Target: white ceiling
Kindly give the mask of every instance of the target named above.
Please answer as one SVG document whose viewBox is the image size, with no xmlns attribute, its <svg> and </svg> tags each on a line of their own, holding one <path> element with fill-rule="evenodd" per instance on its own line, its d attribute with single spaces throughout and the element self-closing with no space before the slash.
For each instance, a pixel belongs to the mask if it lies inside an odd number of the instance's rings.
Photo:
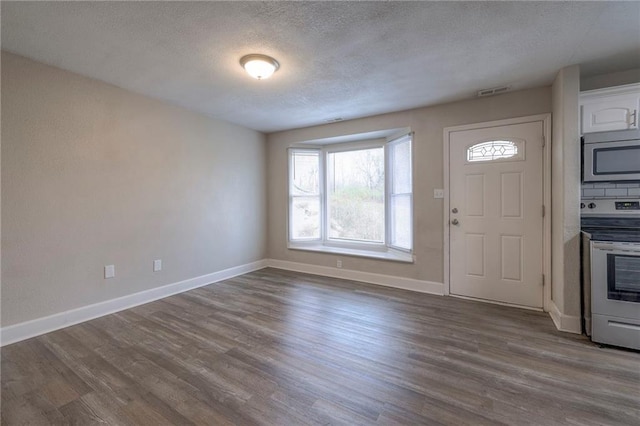
<svg viewBox="0 0 640 426">
<path fill-rule="evenodd" d="M 320 124 L 338 117 L 348 119 L 473 97 L 479 89 L 511 84 L 514 90 L 550 84 L 557 71 L 566 65 L 581 64 L 583 77 L 640 67 L 640 2 L 632 2 L 174 2 L 1 2 L 2 48 L 15 53 L 244 126 L 266 132 Z M 258 81 L 247 76 L 239 65 L 239 58 L 248 53 L 263 53 L 275 57 L 282 66 L 270 80 Z"/>
</svg>

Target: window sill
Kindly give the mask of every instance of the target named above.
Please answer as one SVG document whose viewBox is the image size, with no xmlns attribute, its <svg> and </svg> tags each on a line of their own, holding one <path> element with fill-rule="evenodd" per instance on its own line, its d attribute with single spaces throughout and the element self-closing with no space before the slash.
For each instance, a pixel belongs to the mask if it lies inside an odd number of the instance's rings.
<svg viewBox="0 0 640 426">
<path fill-rule="evenodd" d="M 383 251 L 379 251 L 330 246 L 319 244 L 303 244 L 289 243 L 288 249 L 306 251 L 326 253 L 368 258 L 407 263 L 414 263 L 413 254 L 397 250 L 390 249 Z"/>
</svg>

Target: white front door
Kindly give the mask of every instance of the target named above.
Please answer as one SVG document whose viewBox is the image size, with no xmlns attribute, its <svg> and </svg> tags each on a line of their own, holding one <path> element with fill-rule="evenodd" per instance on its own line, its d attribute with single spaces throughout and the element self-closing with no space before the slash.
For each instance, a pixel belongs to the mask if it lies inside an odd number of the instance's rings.
<svg viewBox="0 0 640 426">
<path fill-rule="evenodd" d="M 544 125 L 542 120 L 533 122 L 449 132 L 450 209 L 449 214 L 450 261 L 449 268 L 451 294 L 538 308 L 543 308 L 543 171 Z"/>
</svg>

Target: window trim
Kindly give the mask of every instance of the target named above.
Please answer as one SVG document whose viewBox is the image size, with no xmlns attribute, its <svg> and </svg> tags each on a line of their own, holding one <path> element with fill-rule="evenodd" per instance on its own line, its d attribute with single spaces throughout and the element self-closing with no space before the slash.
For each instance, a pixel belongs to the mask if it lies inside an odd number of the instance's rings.
<svg viewBox="0 0 640 426">
<path fill-rule="evenodd" d="M 385 234 L 385 244 L 389 247 L 402 252 L 413 253 L 414 233 L 414 215 L 413 192 L 413 132 L 396 137 L 388 141 L 385 145 L 385 172 Z M 409 195 L 410 203 L 409 211 L 410 215 L 409 222 L 411 225 L 411 248 L 409 249 L 392 244 L 392 239 L 391 230 L 392 232 L 391 203 L 392 197 L 399 195 Z M 410 172 L 411 192 L 407 193 L 401 193 L 393 194 L 393 188 L 392 175 L 393 161 L 390 146 L 404 143 L 407 138 L 409 143 L 410 163 Z M 392 173 L 386 173 L 388 169 Z"/>
<path fill-rule="evenodd" d="M 413 254 L 399 251 L 385 246 L 385 250 L 368 250 L 360 248 L 334 247 L 329 245 L 325 245 L 320 242 L 311 243 L 309 242 L 304 243 L 290 242 L 287 249 L 293 250 L 324 253 L 348 256 L 385 260 L 404 263 L 414 263 L 415 261 Z"/>
<path fill-rule="evenodd" d="M 352 142 L 325 144 L 320 146 L 304 145 L 294 145 L 288 148 L 288 174 L 287 189 L 288 193 L 287 232 L 287 249 L 330 253 L 394 261 L 408 263 L 414 263 L 413 250 L 414 237 L 413 186 L 413 132 L 404 132 L 400 135 L 395 134 L 393 138 L 381 139 L 374 139 Z M 364 150 L 374 148 L 384 148 L 385 187 L 384 192 L 384 242 L 363 241 L 329 238 L 328 227 L 328 211 L 329 205 L 327 187 L 328 154 L 342 152 Z M 292 167 L 293 153 L 303 151 L 309 151 L 318 153 L 319 159 L 319 182 L 320 227 L 319 238 L 297 239 L 292 239 L 291 228 L 292 204 L 294 197 L 291 193 Z M 410 195 L 411 248 L 408 249 L 391 244 L 391 208 L 390 204 L 391 196 Z M 411 193 L 392 194 L 392 185 L 391 174 L 392 167 L 390 149 L 392 145 L 405 142 L 409 138 Z"/>
</svg>

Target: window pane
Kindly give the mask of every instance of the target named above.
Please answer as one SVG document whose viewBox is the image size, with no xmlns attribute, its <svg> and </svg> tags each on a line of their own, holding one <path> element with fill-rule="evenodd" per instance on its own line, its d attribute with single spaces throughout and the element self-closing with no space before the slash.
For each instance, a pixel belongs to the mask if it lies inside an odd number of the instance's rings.
<svg viewBox="0 0 640 426">
<path fill-rule="evenodd" d="M 290 195 L 315 195 L 319 194 L 319 152 L 301 151 L 292 152 L 291 159 L 291 170 Z"/>
<path fill-rule="evenodd" d="M 523 153 L 519 148 L 518 143 L 508 140 L 494 140 L 475 144 L 467 149 L 467 162 L 490 161 L 505 159 L 522 160 L 524 159 Z"/>
<path fill-rule="evenodd" d="M 407 249 L 412 249 L 412 235 L 411 212 L 411 195 L 393 195 L 391 198 L 391 222 L 391 245 Z"/>
<path fill-rule="evenodd" d="M 374 148 L 354 151 L 341 152 L 328 154 L 328 193 L 329 209 L 328 216 L 329 238 L 380 242 L 384 241 L 385 208 L 384 203 L 384 148 Z"/>
<path fill-rule="evenodd" d="M 292 202 L 290 220 L 291 239 L 316 239 L 320 238 L 320 204 L 319 197 L 293 197 Z"/>
<path fill-rule="evenodd" d="M 410 146 L 410 142 L 408 139 L 407 141 L 390 145 L 390 152 L 392 164 L 392 184 L 391 193 L 411 193 L 411 167 Z"/>
<path fill-rule="evenodd" d="M 408 250 L 412 250 L 412 240 L 413 236 L 412 225 L 412 181 L 411 134 L 393 141 L 389 144 L 390 166 L 390 178 L 389 223 L 389 245 L 395 247 Z"/>
</svg>

